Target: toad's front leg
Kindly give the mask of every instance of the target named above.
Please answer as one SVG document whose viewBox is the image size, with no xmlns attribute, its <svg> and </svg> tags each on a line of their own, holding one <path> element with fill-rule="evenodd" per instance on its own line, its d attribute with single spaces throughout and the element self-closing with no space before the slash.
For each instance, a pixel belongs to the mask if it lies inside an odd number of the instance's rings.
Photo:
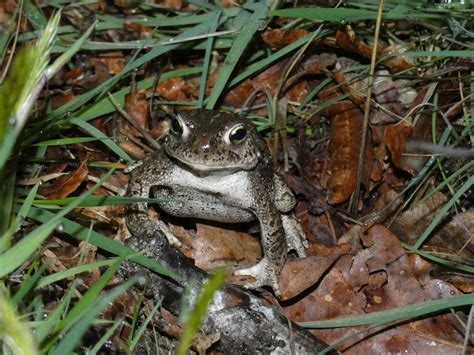
<svg viewBox="0 0 474 355">
<path fill-rule="evenodd" d="M 256 288 L 267 285 L 272 287 L 277 297 L 280 297 L 279 279 L 282 269 L 287 257 L 287 245 L 283 226 L 279 211 L 277 209 L 269 198 L 263 198 L 258 202 L 254 212 L 260 223 L 261 229 L 261 241 L 264 253 L 263 259 L 258 263 L 250 268 L 238 270 L 234 273 L 237 275 L 248 275 L 254 277 L 257 281 L 247 284 L 246 287 L 251 288 Z M 258 195 L 266 197 L 266 192 L 260 191 Z"/>
<path fill-rule="evenodd" d="M 172 234 L 164 223 L 160 220 L 152 220 L 149 215 L 148 202 L 138 202 L 128 206 L 126 217 L 126 225 L 132 235 L 131 243 L 138 238 L 148 237 L 153 238 L 157 230 L 161 230 L 168 240 L 169 244 L 180 246 L 179 240 Z M 150 198 L 150 191 L 152 187 L 157 186 L 163 183 L 163 171 L 167 171 L 163 165 L 155 169 L 154 165 L 146 164 L 147 160 L 143 164 L 135 168 L 131 175 L 127 191 L 127 196 L 146 198 Z"/>
</svg>

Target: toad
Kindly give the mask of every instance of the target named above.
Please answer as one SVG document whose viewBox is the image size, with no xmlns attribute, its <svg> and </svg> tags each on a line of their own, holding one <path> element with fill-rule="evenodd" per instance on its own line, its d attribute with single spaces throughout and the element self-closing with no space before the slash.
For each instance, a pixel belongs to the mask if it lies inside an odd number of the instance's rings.
<svg viewBox="0 0 474 355">
<path fill-rule="evenodd" d="M 295 250 L 299 256 L 304 256 L 307 242 L 303 231 L 292 211 L 295 204 L 295 197 L 286 185 L 282 177 L 273 168 L 270 153 L 252 123 L 238 115 L 214 110 L 197 109 L 179 112 L 170 122 L 170 129 L 164 140 L 162 148 L 149 156 L 139 165 L 133 168 L 128 188 L 128 196 L 149 198 L 151 194 L 158 199 L 158 207 L 167 213 L 179 217 L 188 217 L 230 223 L 245 222 L 259 220 L 264 257 L 254 266 L 236 271 L 236 275 L 249 275 L 255 278 L 254 282 L 248 283 L 246 287 L 253 288 L 270 285 L 279 297 L 279 278 L 289 250 Z M 134 236 L 151 235 L 159 228 L 158 224 L 149 217 L 147 202 L 130 204 L 125 221 L 129 230 Z"/>
</svg>

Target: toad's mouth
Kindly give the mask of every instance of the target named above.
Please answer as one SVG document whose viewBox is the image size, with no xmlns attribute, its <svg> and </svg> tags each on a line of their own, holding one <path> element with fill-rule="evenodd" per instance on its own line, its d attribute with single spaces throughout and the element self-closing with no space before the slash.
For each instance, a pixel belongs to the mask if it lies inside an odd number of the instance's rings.
<svg viewBox="0 0 474 355">
<path fill-rule="evenodd" d="M 180 156 L 172 155 L 167 152 L 169 156 L 185 169 L 202 173 L 207 173 L 214 172 L 212 173 L 223 172 L 233 172 L 239 170 L 249 170 L 255 167 L 256 163 L 252 163 L 248 165 L 244 164 L 223 164 L 213 163 L 215 164 L 201 162 L 191 161 Z"/>
</svg>

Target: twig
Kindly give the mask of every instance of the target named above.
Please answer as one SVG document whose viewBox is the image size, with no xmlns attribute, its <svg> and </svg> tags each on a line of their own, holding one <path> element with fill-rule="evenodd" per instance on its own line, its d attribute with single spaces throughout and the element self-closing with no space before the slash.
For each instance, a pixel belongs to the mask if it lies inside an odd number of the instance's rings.
<svg viewBox="0 0 474 355">
<path fill-rule="evenodd" d="M 374 38 L 374 42 L 372 51 L 370 71 L 368 81 L 368 86 L 365 104 L 363 127 L 359 155 L 356 184 L 352 200 L 351 212 L 354 216 L 358 209 L 358 204 L 360 192 L 360 188 L 364 163 L 365 148 L 367 139 L 368 126 L 373 85 L 375 69 L 375 65 L 377 56 L 378 40 L 379 38 L 384 0 L 379 0 L 379 5 L 377 15 Z"/>
<path fill-rule="evenodd" d="M 113 96 L 109 91 L 108 95 L 110 100 L 119 113 L 136 129 L 140 132 L 143 136 L 153 147 L 157 149 L 161 149 L 160 145 L 147 131 L 137 124 L 137 122 L 120 106 Z"/>
</svg>

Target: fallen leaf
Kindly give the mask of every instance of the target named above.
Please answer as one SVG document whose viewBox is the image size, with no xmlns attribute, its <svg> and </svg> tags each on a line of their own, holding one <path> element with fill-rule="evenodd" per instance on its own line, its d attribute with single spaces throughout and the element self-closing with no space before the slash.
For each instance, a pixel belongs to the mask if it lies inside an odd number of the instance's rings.
<svg viewBox="0 0 474 355">
<path fill-rule="evenodd" d="M 304 29 L 298 28 L 292 28 L 286 31 L 279 28 L 275 29 L 268 27 L 262 34 L 262 40 L 269 46 L 273 48 L 278 49 L 282 48 L 294 42 L 307 35 L 308 31 Z"/>
<path fill-rule="evenodd" d="M 288 300 L 298 295 L 318 282 L 321 277 L 341 254 L 331 254 L 333 255 L 319 256 L 311 256 L 304 258 L 293 259 L 295 258 L 288 259 L 283 268 L 280 280 L 281 300 Z"/>
<path fill-rule="evenodd" d="M 83 159 L 81 163 L 76 170 L 66 175 L 59 177 L 53 184 L 48 186 L 44 186 L 40 189 L 40 193 L 46 197 L 50 199 L 59 199 L 64 198 L 68 196 L 76 190 L 82 183 L 87 176 L 89 172 L 87 164 L 87 159 Z"/>
<path fill-rule="evenodd" d="M 440 280 L 429 277 L 429 270 L 419 257 L 407 254 L 396 236 L 383 226 L 376 224 L 367 229 L 362 238 L 363 248 L 353 257 L 346 255 L 339 258 L 315 290 L 297 302 L 285 307 L 285 312 L 293 321 L 307 321 L 337 318 L 346 315 L 368 313 L 443 298 L 451 297 L 460 293 L 454 287 Z M 427 342 L 449 353 L 458 352 L 462 345 L 463 336 L 455 329 L 459 324 L 457 319 L 451 313 L 414 321 L 386 325 L 360 334 L 340 345 L 337 349 L 341 351 L 347 350 L 351 353 L 382 353 L 408 351 L 422 353 L 426 350 Z M 350 327 L 348 328 L 311 330 L 315 335 L 329 343 L 334 343 L 365 327 Z"/>
<path fill-rule="evenodd" d="M 205 270 L 211 270 L 221 266 L 226 266 L 239 264 L 242 265 L 254 264 L 262 257 L 262 251 L 260 241 L 246 233 L 237 232 L 203 224 L 196 224 L 196 238 L 192 242 L 192 251 L 191 256 L 195 261 L 195 265 Z"/>
</svg>

